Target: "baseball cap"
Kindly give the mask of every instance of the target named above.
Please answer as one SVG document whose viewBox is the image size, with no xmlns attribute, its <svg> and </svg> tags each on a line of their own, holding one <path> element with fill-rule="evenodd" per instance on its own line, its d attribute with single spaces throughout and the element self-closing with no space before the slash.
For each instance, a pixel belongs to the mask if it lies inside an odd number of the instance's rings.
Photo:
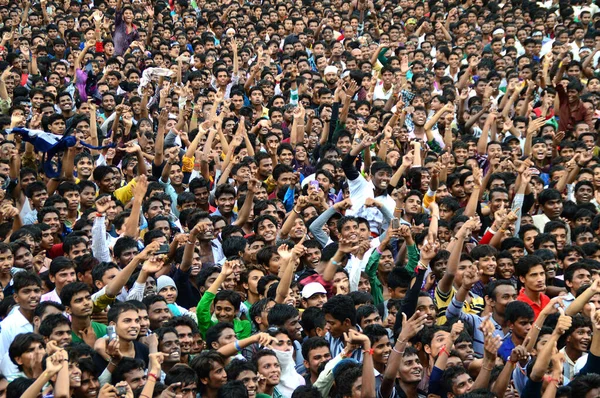
<svg viewBox="0 0 600 398">
<path fill-rule="evenodd" d="M 316 282 L 311 282 L 304 286 L 302 290 L 302 298 L 307 299 L 311 297 L 315 294 L 319 293 L 323 294 L 327 294 L 327 293 L 325 289 L 320 283 Z"/>
</svg>

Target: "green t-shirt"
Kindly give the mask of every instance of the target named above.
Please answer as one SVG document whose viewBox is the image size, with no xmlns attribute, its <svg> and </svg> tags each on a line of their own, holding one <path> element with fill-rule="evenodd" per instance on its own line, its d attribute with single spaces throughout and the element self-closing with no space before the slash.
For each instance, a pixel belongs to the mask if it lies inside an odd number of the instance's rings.
<svg viewBox="0 0 600 398">
<path fill-rule="evenodd" d="M 107 335 L 107 326 L 103 324 L 92 321 L 91 324 L 95 334 L 98 339 L 103 337 Z M 72 341 L 75 343 L 84 342 L 83 340 L 72 331 Z"/>
</svg>

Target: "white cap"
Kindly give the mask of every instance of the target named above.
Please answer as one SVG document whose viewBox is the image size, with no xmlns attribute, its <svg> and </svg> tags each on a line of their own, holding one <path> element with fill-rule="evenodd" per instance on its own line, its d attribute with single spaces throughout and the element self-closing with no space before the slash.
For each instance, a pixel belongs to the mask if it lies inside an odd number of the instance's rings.
<svg viewBox="0 0 600 398">
<path fill-rule="evenodd" d="M 338 69 L 337 67 L 333 65 L 330 65 L 325 68 L 324 73 L 326 76 L 328 73 L 332 73 L 336 74 L 338 73 Z"/>
<path fill-rule="evenodd" d="M 497 28 L 499 29 L 494 30 L 492 34 L 492 35 L 496 35 L 499 34 L 504 35 L 505 31 L 501 28 Z"/>
<path fill-rule="evenodd" d="M 315 294 L 319 293 L 323 294 L 327 294 L 327 293 L 325 289 L 320 283 L 316 282 L 311 282 L 304 286 L 302 290 L 302 298 L 307 299 L 311 297 Z"/>
</svg>

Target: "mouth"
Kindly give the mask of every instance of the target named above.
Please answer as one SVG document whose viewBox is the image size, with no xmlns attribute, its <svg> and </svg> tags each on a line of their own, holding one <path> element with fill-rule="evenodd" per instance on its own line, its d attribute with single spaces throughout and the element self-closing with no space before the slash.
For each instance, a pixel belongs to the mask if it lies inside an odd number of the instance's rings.
<svg viewBox="0 0 600 398">
<path fill-rule="evenodd" d="M 137 337 L 139 334 L 139 329 L 131 329 L 128 333 L 129 335 L 133 337 Z"/>
<path fill-rule="evenodd" d="M 178 360 L 180 359 L 181 355 L 179 352 L 174 352 L 170 354 L 171 358 Z"/>
<path fill-rule="evenodd" d="M 380 183 L 380 187 L 383 188 L 387 188 L 388 184 L 386 181 L 381 181 Z"/>
<path fill-rule="evenodd" d="M 465 360 L 472 361 L 474 358 L 475 357 L 471 354 L 470 354 L 466 356 L 465 359 Z"/>
</svg>

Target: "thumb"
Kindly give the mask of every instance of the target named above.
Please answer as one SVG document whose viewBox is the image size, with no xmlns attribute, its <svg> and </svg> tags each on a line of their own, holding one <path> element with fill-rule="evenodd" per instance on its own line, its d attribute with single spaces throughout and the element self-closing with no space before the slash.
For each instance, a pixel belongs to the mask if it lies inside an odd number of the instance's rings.
<svg viewBox="0 0 600 398">
<path fill-rule="evenodd" d="M 527 346 L 530 342 L 531 341 L 531 337 L 529 336 L 527 336 L 523 342 L 523 347 L 527 347 Z"/>
<path fill-rule="evenodd" d="M 402 316 L 403 321 L 402 324 L 405 325 L 407 321 L 407 316 L 403 311 Z"/>
<path fill-rule="evenodd" d="M 564 308 L 562 307 L 558 307 L 558 311 L 562 317 L 563 315 L 564 317 L 565 313 Z"/>
</svg>

